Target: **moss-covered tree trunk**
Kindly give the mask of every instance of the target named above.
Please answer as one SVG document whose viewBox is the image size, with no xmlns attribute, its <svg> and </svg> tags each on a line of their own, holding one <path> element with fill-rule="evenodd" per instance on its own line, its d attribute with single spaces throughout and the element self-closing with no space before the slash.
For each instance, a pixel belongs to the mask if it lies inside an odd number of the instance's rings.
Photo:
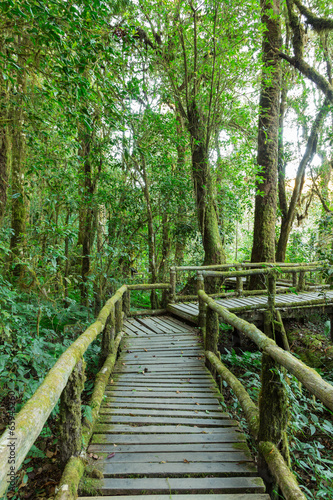
<svg viewBox="0 0 333 500">
<path fill-rule="evenodd" d="M 8 118 L 8 98 L 6 88 L 6 84 L 1 74 L 0 77 L 0 227 L 5 213 L 7 201 L 8 176 L 9 168 L 8 164 L 9 160 L 9 147 L 8 126 L 7 122 Z M 1 45 L 0 50 L 1 52 Z"/>
<path fill-rule="evenodd" d="M 147 173 L 146 163 L 143 154 L 141 154 L 141 167 L 143 183 L 143 191 L 146 203 L 147 216 L 148 224 L 148 247 L 149 263 L 150 283 L 157 283 L 157 271 L 156 252 L 155 243 L 154 220 L 150 195 L 148 174 Z M 158 309 L 158 300 L 156 290 L 152 290 L 150 297 L 151 305 L 152 309 Z"/>
<path fill-rule="evenodd" d="M 275 262 L 275 227 L 276 221 L 278 138 L 281 80 L 281 65 L 278 53 L 281 46 L 280 10 L 280 2 L 276 0 L 267 1 L 261 0 L 261 16 L 262 22 L 266 28 L 263 35 L 262 52 L 263 64 L 261 88 L 258 140 L 258 164 L 261 169 L 260 175 L 261 179 L 256 186 L 258 191 L 255 200 L 255 216 L 253 242 L 251 262 Z M 251 288 L 260 286 L 260 279 L 252 277 L 250 281 Z"/>
<path fill-rule="evenodd" d="M 176 147 L 177 149 L 177 169 L 176 174 L 178 178 L 183 178 L 188 175 L 185 164 L 186 158 L 186 142 L 184 121 L 180 112 L 177 112 L 176 119 L 177 141 Z M 181 229 L 177 231 L 175 246 L 175 255 L 174 262 L 175 266 L 181 266 L 183 263 L 187 237 Z M 180 201 L 184 198 L 180 188 L 177 193 L 179 201 L 178 205 L 177 224 L 180 229 L 186 222 L 186 205 Z"/>
<path fill-rule="evenodd" d="M 204 127 L 200 120 L 200 113 L 194 101 L 188 113 L 188 127 L 191 137 L 192 165 L 192 173 L 199 226 L 202 236 L 202 240 L 205 254 L 204 265 L 222 264 L 226 262 L 225 254 L 219 230 L 219 226 L 217 209 L 215 201 L 215 189 L 213 177 L 209 163 L 208 154 L 208 146 Z"/>
<path fill-rule="evenodd" d="M 281 378 L 285 375 L 285 370 L 267 354 L 262 354 L 261 382 L 261 389 L 259 397 L 259 423 L 258 442 L 272 442 L 281 452 L 288 464 L 290 463 L 286 430 L 288 421 L 288 397 Z M 275 495 L 274 491 L 278 490 L 276 483 L 268 468 L 267 464 L 263 456 L 259 454 L 258 465 L 258 471 L 265 481 L 267 489 L 267 493 L 271 495 L 272 499 L 276 499 L 280 497 Z M 274 339 L 273 318 L 272 311 L 265 312 L 265 321 L 264 330 L 266 335 Z"/>
<path fill-rule="evenodd" d="M 87 304 L 88 298 L 88 288 L 87 283 L 90 269 L 91 234 L 93 221 L 93 206 L 92 208 L 94 189 L 94 183 L 92 178 L 91 153 L 91 143 L 92 139 L 91 134 L 79 128 L 79 147 L 80 167 L 82 178 L 82 183 L 81 188 L 82 190 L 80 214 L 80 222 L 78 242 L 82 245 L 81 270 L 81 300 L 83 304 Z"/>
<path fill-rule="evenodd" d="M 12 198 L 11 215 L 11 223 L 12 233 L 10 242 L 11 256 L 13 268 L 13 274 L 19 276 L 22 272 L 22 265 L 19 261 L 23 258 L 24 254 L 26 227 L 26 211 L 24 185 L 25 179 L 26 143 L 23 129 L 24 111 L 24 101 L 23 97 L 26 92 L 26 74 L 22 71 L 17 74 L 17 92 L 13 101 L 11 113 L 12 119 L 10 134 L 11 134 L 11 193 Z"/>
</svg>

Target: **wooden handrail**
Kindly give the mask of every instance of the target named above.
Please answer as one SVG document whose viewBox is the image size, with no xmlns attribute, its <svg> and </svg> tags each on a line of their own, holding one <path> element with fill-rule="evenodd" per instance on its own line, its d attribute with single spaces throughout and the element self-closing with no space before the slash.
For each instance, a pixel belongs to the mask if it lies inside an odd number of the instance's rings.
<svg viewBox="0 0 333 500">
<path fill-rule="evenodd" d="M 122 285 L 117 291 L 106 303 L 100 312 L 95 322 L 87 328 L 73 344 L 65 351 L 47 374 L 43 382 L 15 417 L 15 428 L 8 428 L 0 438 L 0 499 L 8 487 L 8 474 L 13 466 L 16 472 L 22 463 L 30 449 L 39 435 L 50 414 L 56 405 L 68 382 L 71 375 L 90 345 L 105 328 L 110 316 L 115 314 L 116 334 L 122 329 L 122 320 L 123 314 L 121 304 L 124 295 L 128 294 L 130 290 L 170 289 L 170 284 L 166 283 L 160 284 Z M 15 463 L 10 461 L 11 442 Z M 125 307 L 129 308 L 128 302 Z M 116 347 L 120 344 L 116 342 Z"/>
<path fill-rule="evenodd" d="M 264 458 L 271 472 L 275 478 L 287 500 L 306 500 L 305 496 L 302 492 L 293 474 L 289 468 L 280 452 L 273 443 L 265 442 L 259 442 L 258 447 Z M 205 351 L 205 356 L 217 371 L 224 381 L 230 386 L 237 398 L 244 412 L 245 417 L 249 427 L 250 432 L 254 439 L 257 440 L 259 427 L 259 410 L 251 398 L 243 385 L 227 368 L 218 358 L 213 352 Z"/>
<path fill-rule="evenodd" d="M 259 275 L 268 275 L 274 271 L 278 272 L 282 274 L 289 273 L 298 273 L 302 271 L 309 272 L 317 271 L 322 270 L 326 268 L 326 266 L 321 265 L 319 266 L 314 266 L 292 267 L 284 267 L 279 270 L 279 266 L 272 267 L 272 266 L 260 269 L 253 269 L 237 271 L 226 271 L 222 272 L 212 271 L 202 271 L 202 275 L 205 277 L 235 277 Z"/>
<path fill-rule="evenodd" d="M 330 409 L 333 410 L 333 386 L 327 382 L 314 370 L 301 361 L 296 358 L 290 353 L 277 346 L 274 340 L 269 338 L 259 329 L 255 325 L 251 324 L 232 313 L 224 307 L 219 305 L 202 290 L 198 290 L 198 295 L 202 301 L 206 303 L 209 308 L 213 310 L 226 321 L 244 334 L 257 344 L 260 349 L 267 354 L 293 374 L 304 386 Z"/>
<path fill-rule="evenodd" d="M 111 309 L 114 305 L 125 292 L 127 288 L 124 284 L 111 299 L 110 298 L 102 309 L 94 323 L 88 327 L 85 331 L 60 357 L 56 363 L 46 376 L 44 380 L 34 394 L 15 417 L 15 430 L 7 429 L 0 438 L 0 497 L 4 494 L 8 486 L 7 479 L 7 475 L 10 471 L 9 454 L 10 450 L 9 443 L 13 442 L 13 449 L 15 452 L 15 470 L 17 471 L 25 458 L 31 447 L 39 435 L 47 419 L 57 403 L 61 395 L 74 368 L 95 338 L 102 332 L 104 328 Z"/>
</svg>

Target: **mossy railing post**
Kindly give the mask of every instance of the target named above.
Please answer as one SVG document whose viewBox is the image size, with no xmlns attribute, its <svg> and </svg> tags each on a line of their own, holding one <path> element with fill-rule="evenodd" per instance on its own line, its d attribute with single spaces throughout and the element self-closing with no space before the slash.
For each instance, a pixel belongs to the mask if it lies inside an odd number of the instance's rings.
<svg viewBox="0 0 333 500">
<path fill-rule="evenodd" d="M 219 318 L 218 313 L 213 310 L 209 307 L 207 307 L 206 316 L 206 324 L 205 347 L 205 351 L 212 351 L 220 360 L 220 355 L 218 351 L 219 326 Z M 216 377 L 216 370 L 206 358 L 206 365 L 214 377 Z"/>
<path fill-rule="evenodd" d="M 84 388 L 85 378 L 85 363 L 83 357 L 75 366 L 69 378 L 66 386 L 61 395 L 60 400 L 59 425 L 59 429 L 60 461 L 64 464 L 73 456 L 78 456 L 82 450 L 81 399 L 81 394 Z"/>
<path fill-rule="evenodd" d="M 115 308 L 113 304 L 106 322 L 102 336 L 101 351 L 99 365 L 101 368 L 109 354 L 113 352 L 114 341 L 115 337 Z"/>
<path fill-rule="evenodd" d="M 174 303 L 176 299 L 176 269 L 173 267 L 171 267 L 170 270 L 170 288 L 169 303 Z"/>
<path fill-rule="evenodd" d="M 122 297 L 120 297 L 115 304 L 115 335 L 116 335 L 122 331 L 123 327 L 123 301 Z"/>
<path fill-rule="evenodd" d="M 124 318 L 126 319 L 130 314 L 130 297 L 131 291 L 127 288 L 123 296 L 123 306 Z"/>
<path fill-rule="evenodd" d="M 202 333 L 204 341 L 205 343 L 206 335 L 206 311 L 207 307 L 205 303 L 201 298 L 199 295 L 199 310 L 198 321 L 198 325 Z M 202 290 L 204 291 L 204 278 L 202 273 L 201 272 L 197 272 L 197 291 Z"/>
<path fill-rule="evenodd" d="M 287 394 L 281 379 L 285 375 L 285 370 L 267 354 L 263 353 L 262 356 L 261 379 L 261 389 L 259 397 L 259 423 L 258 442 L 267 441 L 274 443 L 281 453 L 290 467 L 290 461 L 287 436 L 286 431 L 288 420 L 288 399 Z M 279 498 L 274 496 L 274 491 L 277 490 L 277 484 L 269 470 L 266 461 L 262 455 L 259 455 L 258 464 L 258 470 L 260 474 L 265 480 L 267 488 L 267 493 L 270 494 L 272 499 Z M 272 309 L 269 309 L 264 312 L 264 332 L 269 338 L 274 338 L 274 324 L 272 316 Z M 268 292 L 274 296 L 273 291 L 274 286 L 272 281 L 267 284 L 272 289 Z M 273 300 L 270 300 L 270 307 L 273 307 Z"/>
<path fill-rule="evenodd" d="M 243 291 L 243 277 L 241 276 L 237 276 L 236 279 L 236 291 L 238 296 L 242 295 Z M 237 266 L 236 269 L 236 271 L 241 271 L 241 266 Z"/>
<path fill-rule="evenodd" d="M 300 271 L 299 273 L 299 277 L 298 282 L 297 291 L 304 291 L 305 289 L 305 271 Z"/>
<path fill-rule="evenodd" d="M 297 288 L 297 273 L 292 273 L 292 286 L 296 288 Z"/>
</svg>

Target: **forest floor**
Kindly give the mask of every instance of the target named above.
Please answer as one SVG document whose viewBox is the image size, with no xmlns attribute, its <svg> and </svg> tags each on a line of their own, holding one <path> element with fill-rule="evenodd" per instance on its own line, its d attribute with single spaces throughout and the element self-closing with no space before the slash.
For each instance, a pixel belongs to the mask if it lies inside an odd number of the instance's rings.
<svg viewBox="0 0 333 500">
<path fill-rule="evenodd" d="M 332 470 L 333 458 L 333 423 L 332 414 L 296 384 L 289 383 L 297 394 L 292 397 L 290 422 L 296 421 L 300 424 L 296 426 L 290 426 L 289 437 L 293 468 L 308 498 L 333 498 L 333 479 L 327 471 Z M 19 472 L 19 480 L 17 488 L 7 494 L 8 500 L 50 500 L 54 498 L 56 489 L 61 477 L 61 468 L 59 462 L 59 453 L 57 437 L 57 417 L 54 417 L 43 431 L 25 460 Z M 291 321 L 285 324 L 292 351 L 308 364 L 319 370 L 323 377 L 328 379 L 332 384 L 333 346 L 325 327 L 326 317 L 318 315 L 309 321 Z M 219 349 L 222 354 L 222 360 L 236 376 L 240 378 L 255 401 L 258 397 L 260 388 L 260 356 L 255 345 L 249 339 L 242 338 L 242 348 L 236 353 L 232 347 L 230 330 L 225 330 L 221 332 Z M 225 409 L 234 417 L 238 419 L 246 434 L 246 424 L 239 405 L 228 387 L 223 387 Z M 249 436 L 249 443 L 255 455 L 255 447 Z M 297 419 L 292 418 L 293 414 L 297 414 Z"/>
</svg>

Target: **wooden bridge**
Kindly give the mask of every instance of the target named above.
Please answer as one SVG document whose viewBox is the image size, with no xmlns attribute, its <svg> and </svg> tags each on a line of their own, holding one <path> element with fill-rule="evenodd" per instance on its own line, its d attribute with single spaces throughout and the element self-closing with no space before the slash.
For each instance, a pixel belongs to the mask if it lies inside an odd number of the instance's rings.
<svg viewBox="0 0 333 500">
<path fill-rule="evenodd" d="M 14 443 L 16 471 L 39 435 L 48 417 L 60 398 L 60 431 L 61 457 L 65 467 L 55 500 L 77 499 L 78 483 L 86 471 L 80 486 L 81 500 L 95 499 L 160 500 L 166 499 L 193 500 L 269 500 L 272 486 L 277 483 L 286 499 L 306 499 L 288 466 L 288 460 L 281 446 L 281 439 L 272 436 L 270 428 L 276 429 L 275 415 L 265 405 L 265 390 L 272 387 L 272 367 L 274 363 L 287 369 L 329 408 L 333 410 L 333 388 L 311 369 L 290 354 L 279 340 L 281 331 L 281 313 L 321 307 L 331 314 L 333 292 L 322 285 L 306 292 L 305 287 L 315 287 L 305 281 L 305 273 L 326 272 L 322 265 L 265 267 L 239 269 L 240 264 L 214 268 L 171 269 L 170 283 L 147 285 L 123 285 L 104 306 L 97 319 L 65 352 L 50 371 L 41 386 L 16 417 L 14 428 L 9 428 L 0 439 L 0 496 L 6 492 L 11 475 L 10 444 Z M 220 361 L 217 348 L 219 317 L 255 342 L 263 353 L 262 402 L 258 409 L 241 384 Z M 237 423 L 222 412 L 217 379 L 226 381 L 235 393 L 243 409 L 251 433 L 257 443 L 259 472 Z M 90 416 L 81 422 L 81 395 L 84 385 L 84 353 L 98 334 L 102 335 L 100 368 L 90 403 Z M 178 319 L 162 310 L 149 312 L 151 317 L 143 317 L 141 313 L 130 309 L 130 291 L 137 289 L 160 289 L 169 291 L 167 310 L 183 318 Z M 177 293 L 176 272 L 198 271 L 198 303 L 182 303 Z M 236 291 L 224 291 L 209 297 L 204 291 L 205 280 L 212 278 L 235 279 Z M 253 274 L 265 277 L 268 291 L 243 291 L 244 278 Z M 264 320 L 266 334 L 240 317 L 247 314 L 256 322 Z M 281 391 L 271 392 L 269 405 L 278 405 Z M 279 282 L 282 274 L 299 275 L 298 280 Z M 277 294 L 276 283 L 282 288 L 283 297 Z M 285 293 L 290 287 L 298 295 Z M 184 318 L 192 322 L 192 326 L 183 322 Z M 273 332 L 277 342 L 269 338 Z M 286 429 L 280 429 L 281 437 Z"/>
</svg>

